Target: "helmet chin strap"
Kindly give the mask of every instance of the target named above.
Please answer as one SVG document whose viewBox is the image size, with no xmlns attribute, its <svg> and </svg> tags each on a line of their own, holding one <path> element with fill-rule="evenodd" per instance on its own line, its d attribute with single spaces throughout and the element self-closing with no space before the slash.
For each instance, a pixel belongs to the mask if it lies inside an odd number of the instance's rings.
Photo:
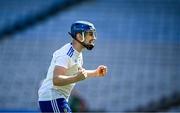
<svg viewBox="0 0 180 113">
<path fill-rule="evenodd" d="M 84 32 L 82 32 L 82 36 L 83 40 L 80 42 L 84 42 L 85 41 Z"/>
<path fill-rule="evenodd" d="M 84 32 L 82 32 L 82 34 L 83 40 L 81 41 L 76 38 L 73 36 L 72 35 L 69 31 L 68 33 L 72 36 L 71 37 L 74 39 L 86 48 L 86 49 L 91 50 L 95 47 L 94 46 L 93 44 L 88 44 L 83 41 L 85 41 Z"/>
</svg>

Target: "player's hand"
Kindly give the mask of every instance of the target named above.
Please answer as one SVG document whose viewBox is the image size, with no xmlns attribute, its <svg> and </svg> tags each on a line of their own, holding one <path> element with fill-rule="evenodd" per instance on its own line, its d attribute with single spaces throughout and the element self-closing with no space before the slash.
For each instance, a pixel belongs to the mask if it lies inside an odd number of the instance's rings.
<svg viewBox="0 0 180 113">
<path fill-rule="evenodd" d="M 99 66 L 98 66 L 96 70 L 97 74 L 97 76 L 103 77 L 104 76 L 107 74 L 107 66 L 101 65 Z"/>
<path fill-rule="evenodd" d="M 79 80 L 83 80 L 87 78 L 87 73 L 84 68 L 80 68 L 78 71 L 77 75 L 79 79 Z"/>
</svg>

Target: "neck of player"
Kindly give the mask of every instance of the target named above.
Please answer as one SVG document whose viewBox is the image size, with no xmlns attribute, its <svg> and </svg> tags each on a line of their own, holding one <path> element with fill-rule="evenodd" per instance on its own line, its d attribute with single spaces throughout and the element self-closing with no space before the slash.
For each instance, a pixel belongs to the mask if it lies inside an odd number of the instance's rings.
<svg viewBox="0 0 180 113">
<path fill-rule="evenodd" d="M 80 44 L 80 43 L 75 40 L 73 40 L 72 43 L 73 48 L 80 53 L 80 51 L 81 53 L 84 47 Z"/>
</svg>

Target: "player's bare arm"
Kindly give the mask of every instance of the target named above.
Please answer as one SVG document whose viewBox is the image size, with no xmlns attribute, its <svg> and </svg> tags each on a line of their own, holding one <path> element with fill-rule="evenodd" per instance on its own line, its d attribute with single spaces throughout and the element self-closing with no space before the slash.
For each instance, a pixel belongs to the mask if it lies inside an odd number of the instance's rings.
<svg viewBox="0 0 180 113">
<path fill-rule="evenodd" d="M 106 75 L 107 71 L 107 67 L 103 65 L 101 65 L 97 67 L 98 68 L 94 70 L 90 70 L 80 69 L 77 74 L 73 76 L 69 76 L 65 75 L 65 74 L 67 70 L 66 68 L 60 66 L 56 66 L 54 70 L 53 80 L 53 84 L 56 86 L 62 86 L 67 85 L 73 83 L 75 83 L 79 81 L 83 80 L 88 77 L 102 77 Z"/>
<path fill-rule="evenodd" d="M 107 66 L 101 65 L 96 68 L 98 69 L 92 70 L 86 70 L 87 74 L 87 77 L 102 77 L 106 75 L 107 73 Z"/>
<path fill-rule="evenodd" d="M 75 83 L 79 81 L 84 80 L 87 76 L 87 72 L 83 69 L 79 70 L 77 74 L 73 76 L 68 76 L 65 74 L 67 70 L 66 68 L 59 66 L 55 66 L 53 78 L 53 85 L 58 86 L 62 86 L 67 85 L 73 83 Z"/>
</svg>

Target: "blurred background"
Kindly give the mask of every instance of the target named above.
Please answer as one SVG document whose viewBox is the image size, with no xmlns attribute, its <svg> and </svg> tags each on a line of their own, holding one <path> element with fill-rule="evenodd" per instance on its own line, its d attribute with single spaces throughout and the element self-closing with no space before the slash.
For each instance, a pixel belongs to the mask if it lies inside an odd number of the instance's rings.
<svg viewBox="0 0 180 113">
<path fill-rule="evenodd" d="M 126 112 L 133 111 L 138 112 L 142 111 L 167 112 L 171 112 L 180 111 L 180 0 L 0 0 L 0 112 L 11 111 L 29 111 L 39 112 L 37 100 L 38 98 L 37 93 L 40 83 L 45 77 L 54 51 L 58 49 L 65 44 L 71 41 L 71 39 L 67 32 L 70 31 L 70 27 L 72 23 L 78 20 L 86 20 L 94 23 L 97 30 L 97 40 L 95 50 L 84 52 L 84 67 L 90 69 L 94 69 L 100 64 L 104 64 L 108 66 L 108 73 L 106 77 L 89 79 L 78 83 L 72 93 L 70 104 L 74 111 L 80 111 L 119 112 Z"/>
</svg>

